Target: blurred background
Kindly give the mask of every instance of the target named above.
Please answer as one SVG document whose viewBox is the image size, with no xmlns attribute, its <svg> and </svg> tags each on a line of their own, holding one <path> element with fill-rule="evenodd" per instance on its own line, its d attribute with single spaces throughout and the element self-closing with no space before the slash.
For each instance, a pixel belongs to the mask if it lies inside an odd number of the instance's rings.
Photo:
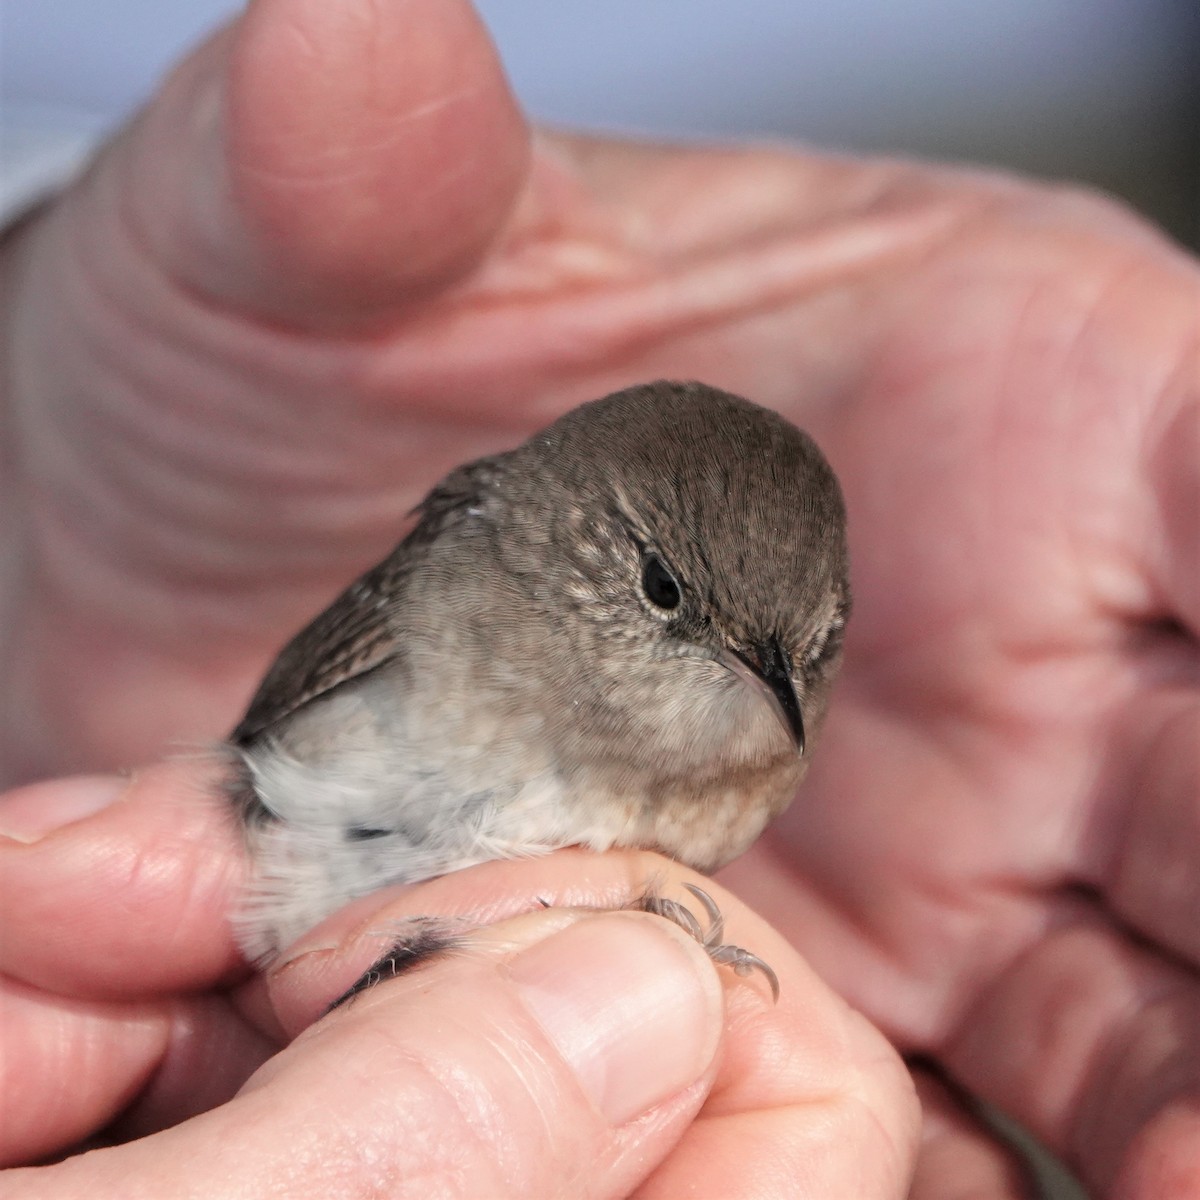
<svg viewBox="0 0 1200 1200">
<path fill-rule="evenodd" d="M 1193 0 L 846 0 L 834 5 L 808 0 L 654 0 L 483 0 L 480 4 L 522 101 L 535 116 L 557 123 L 654 135 L 796 139 L 833 147 L 999 164 L 1045 176 L 1082 180 L 1124 196 L 1186 243 L 1200 246 L 1200 4 Z M 240 6 L 227 0 L 4 0 L 0 5 L 0 132 L 10 148 L 34 123 L 59 130 L 64 138 L 115 122 L 150 91 L 161 72 L 185 47 Z"/>
</svg>

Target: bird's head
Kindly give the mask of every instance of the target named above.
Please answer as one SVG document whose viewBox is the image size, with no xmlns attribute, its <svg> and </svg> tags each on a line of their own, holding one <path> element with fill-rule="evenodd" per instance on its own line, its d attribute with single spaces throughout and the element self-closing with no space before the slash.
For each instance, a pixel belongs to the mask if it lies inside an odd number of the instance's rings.
<svg viewBox="0 0 1200 1200">
<path fill-rule="evenodd" d="M 799 778 L 838 666 L 849 596 L 844 504 L 835 475 L 811 438 L 769 410 L 704 385 L 661 382 L 632 388 L 574 410 L 516 452 L 523 491 L 510 511 L 517 530 L 510 566 L 525 572 L 549 622 L 544 664 L 552 690 L 566 700 L 593 753 L 612 753 L 634 771 L 688 777 L 697 787 L 706 772 L 770 769 Z"/>
</svg>

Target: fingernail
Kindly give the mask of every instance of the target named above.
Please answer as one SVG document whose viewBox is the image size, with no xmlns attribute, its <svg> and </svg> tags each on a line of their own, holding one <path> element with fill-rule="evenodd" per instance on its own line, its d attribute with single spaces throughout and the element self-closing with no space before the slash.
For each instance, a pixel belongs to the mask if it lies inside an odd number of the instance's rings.
<svg viewBox="0 0 1200 1200">
<path fill-rule="evenodd" d="M 515 956 L 508 968 L 523 1001 L 576 1074 L 584 1091 L 613 1125 L 622 1124 L 695 1083 L 713 1061 L 720 1035 L 724 1000 L 719 981 L 703 950 L 665 923 L 630 913 L 609 913 L 583 919 Z"/>
<path fill-rule="evenodd" d="M 117 799 L 128 785 L 128 779 L 116 776 L 80 776 L 33 784 L 13 790 L 0 797 L 0 835 L 24 843 L 34 843 L 56 830 L 99 812 Z"/>
</svg>

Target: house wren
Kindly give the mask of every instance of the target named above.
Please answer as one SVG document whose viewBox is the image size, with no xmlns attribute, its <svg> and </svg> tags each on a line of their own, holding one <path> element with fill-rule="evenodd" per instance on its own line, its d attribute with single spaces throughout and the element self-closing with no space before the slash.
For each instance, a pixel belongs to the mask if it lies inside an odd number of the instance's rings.
<svg viewBox="0 0 1200 1200">
<path fill-rule="evenodd" d="M 709 872 L 742 852 L 796 793 L 838 664 L 849 602 L 844 507 L 837 480 L 813 440 L 773 412 L 702 384 L 659 382 L 631 388 L 573 410 L 516 449 L 456 468 L 426 496 L 411 534 L 285 646 L 231 738 L 243 766 L 238 799 L 257 876 L 240 922 L 243 945 L 252 956 L 269 956 L 350 899 L 391 883 L 414 882 L 488 860 L 541 853 L 565 846 L 651 848 Z"/>
</svg>

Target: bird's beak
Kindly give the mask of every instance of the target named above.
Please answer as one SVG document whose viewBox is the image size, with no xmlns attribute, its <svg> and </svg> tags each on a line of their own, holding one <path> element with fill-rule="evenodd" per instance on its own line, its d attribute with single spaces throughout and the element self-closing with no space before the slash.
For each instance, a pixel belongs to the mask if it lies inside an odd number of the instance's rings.
<svg viewBox="0 0 1200 1200">
<path fill-rule="evenodd" d="M 772 637 L 764 643 L 744 648 L 732 648 L 726 658 L 727 664 L 741 677 L 766 690 L 775 710 L 793 741 L 799 754 L 803 755 L 805 747 L 805 733 L 802 713 L 793 682 L 790 658 L 776 637 Z"/>
</svg>

